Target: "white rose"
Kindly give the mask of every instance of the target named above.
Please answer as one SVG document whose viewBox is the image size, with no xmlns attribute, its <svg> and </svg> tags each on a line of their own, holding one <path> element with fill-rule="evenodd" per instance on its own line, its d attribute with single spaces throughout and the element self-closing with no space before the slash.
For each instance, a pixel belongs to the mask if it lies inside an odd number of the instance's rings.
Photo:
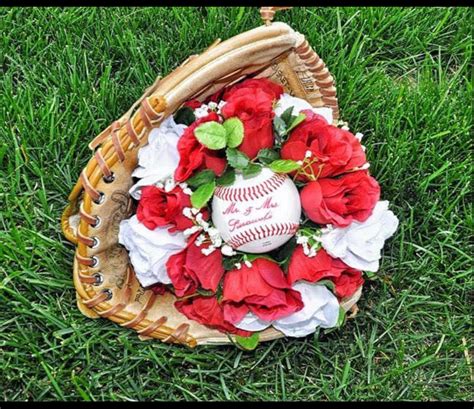
<svg viewBox="0 0 474 409">
<path fill-rule="evenodd" d="M 129 253 L 130 260 L 140 284 L 145 287 L 158 283 L 170 284 L 171 282 L 166 269 L 166 263 L 169 257 L 179 252 L 186 247 L 186 242 L 184 236 L 181 232 L 172 233 L 168 232 L 168 226 L 156 228 L 155 230 L 150 230 L 146 226 L 139 222 L 136 215 L 121 222 L 119 228 L 119 243 L 125 246 Z"/>
<path fill-rule="evenodd" d="M 381 251 L 384 245 L 385 240 L 392 236 L 398 227 L 399 221 L 392 211 L 388 210 L 389 201 L 379 201 L 376 205 L 371 216 L 367 220 L 362 223 L 355 221 L 345 228 L 335 228 L 323 233 L 321 237 L 322 247 L 333 257 L 342 259 L 345 263 L 351 267 L 364 271 L 376 272 L 379 268 L 379 261 L 381 257 Z"/>
<path fill-rule="evenodd" d="M 287 336 L 294 337 L 303 337 L 314 332 L 317 327 L 328 328 L 334 327 L 337 323 L 340 308 L 338 300 L 330 290 L 324 286 L 303 281 L 299 281 L 293 285 L 292 289 L 300 291 L 304 305 L 303 309 L 283 318 L 274 321 L 272 326 Z"/>
<path fill-rule="evenodd" d="M 260 331 L 270 326 L 271 322 L 266 321 L 262 320 L 255 315 L 251 312 L 248 312 L 241 321 L 233 325 L 240 329 L 249 331 L 253 332 Z"/>
<path fill-rule="evenodd" d="M 333 121 L 332 109 L 325 107 L 316 108 L 312 107 L 310 103 L 303 99 L 291 96 L 291 95 L 285 93 L 281 95 L 281 96 L 274 111 L 277 116 L 281 116 L 285 110 L 292 106 L 294 107 L 292 113 L 294 115 L 298 115 L 302 110 L 309 109 L 318 114 L 324 117 L 326 121 L 331 125 Z"/>
<path fill-rule="evenodd" d="M 140 198 L 142 186 L 152 185 L 173 177 L 174 172 L 179 162 L 179 154 L 177 148 L 178 141 L 186 129 L 186 125 L 180 124 L 176 124 L 172 116 L 170 116 L 162 122 L 158 128 L 154 128 L 150 133 L 147 145 L 141 148 L 138 153 L 138 167 L 133 171 L 132 176 L 140 179 L 129 191 L 130 195 L 136 199 Z"/>
<path fill-rule="evenodd" d="M 240 329 L 253 332 L 263 330 L 271 325 L 285 335 L 292 337 L 302 337 L 314 332 L 317 327 L 330 328 L 336 325 L 339 313 L 339 302 L 332 292 L 323 285 L 314 284 L 303 281 L 299 281 L 291 287 L 301 294 L 304 305 L 303 309 L 286 317 L 273 321 L 266 321 L 261 319 L 249 311 L 241 321 L 234 325 Z"/>
</svg>

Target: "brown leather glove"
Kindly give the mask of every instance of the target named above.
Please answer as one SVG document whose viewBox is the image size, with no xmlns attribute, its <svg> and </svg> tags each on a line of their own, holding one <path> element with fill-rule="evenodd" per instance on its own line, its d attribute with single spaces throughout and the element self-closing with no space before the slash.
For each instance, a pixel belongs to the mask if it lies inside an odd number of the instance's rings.
<svg viewBox="0 0 474 409">
<path fill-rule="evenodd" d="M 95 152 L 69 196 L 70 203 L 64 211 L 62 225 L 65 236 L 77 246 L 73 271 L 79 309 L 88 317 L 104 317 L 136 331 L 143 338 L 158 338 L 166 342 L 182 343 L 192 347 L 198 344 L 219 344 L 231 342 L 227 335 L 189 320 L 174 308 L 175 297 L 169 293 L 157 296 L 150 290 L 143 289 L 137 281 L 126 251 L 118 242 L 119 223 L 130 216 L 134 210 L 128 191 L 132 184 L 131 173 L 137 165 L 137 151 L 147 143 L 149 131 L 174 112 L 187 100 L 194 98 L 202 100 L 224 86 L 234 83 L 250 75 L 258 78 L 265 77 L 281 84 L 289 94 L 308 100 L 314 107 L 332 107 L 334 119 L 338 119 L 338 105 L 333 80 L 324 63 L 311 48 L 303 35 L 294 31 L 284 23 L 270 23 L 274 13 L 266 8 L 262 12 L 266 25 L 238 35 L 222 43 L 218 40 L 199 56 L 192 56 L 164 79 L 156 81 L 127 113 L 101 133 L 89 146 Z M 261 332 L 260 341 L 283 337 L 280 332 L 271 328 Z M 347 310 L 354 306 L 360 295 L 360 290 L 351 299 L 343 300 L 342 306 Z"/>
</svg>

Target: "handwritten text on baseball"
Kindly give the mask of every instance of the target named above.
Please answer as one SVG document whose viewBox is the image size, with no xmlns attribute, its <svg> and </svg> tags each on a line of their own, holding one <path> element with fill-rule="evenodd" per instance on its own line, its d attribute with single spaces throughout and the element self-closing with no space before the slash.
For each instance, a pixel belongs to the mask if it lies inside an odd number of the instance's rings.
<svg viewBox="0 0 474 409">
<path fill-rule="evenodd" d="M 239 207 L 236 202 L 231 202 L 227 208 L 223 212 L 224 215 L 237 215 L 244 216 L 244 218 L 233 218 L 229 219 L 228 224 L 231 233 L 232 232 L 242 227 L 272 219 L 273 215 L 272 209 L 280 206 L 277 202 L 273 201 L 273 197 L 270 196 L 255 205 L 243 207 Z"/>
</svg>

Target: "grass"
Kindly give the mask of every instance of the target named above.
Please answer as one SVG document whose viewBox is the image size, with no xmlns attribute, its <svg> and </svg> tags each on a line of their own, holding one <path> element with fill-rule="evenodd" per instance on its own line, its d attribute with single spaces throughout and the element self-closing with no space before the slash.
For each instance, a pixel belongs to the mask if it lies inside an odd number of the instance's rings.
<svg viewBox="0 0 474 409">
<path fill-rule="evenodd" d="M 294 8 L 276 16 L 306 35 L 336 77 L 342 115 L 354 131 L 362 131 L 372 171 L 402 223 L 396 235 L 387 244 L 378 280 L 367 281 L 356 319 L 348 322 L 342 329 L 301 339 L 279 340 L 260 345 L 255 352 L 243 352 L 231 346 L 190 349 L 154 342 L 140 342 L 135 333 L 106 320 L 88 320 L 76 309 L 72 273 L 73 248 L 61 235 L 59 218 L 69 192 L 90 156 L 86 143 L 128 108 L 157 75 L 165 75 L 191 54 L 200 52 L 218 36 L 226 38 L 259 25 L 258 9 L 191 8 L 25 9 L 0 8 L 0 206 L 0 399 L 9 400 L 472 400 L 473 374 L 470 366 L 472 271 L 471 165 L 472 85 L 470 78 L 472 54 L 471 9 L 459 8 Z"/>
</svg>

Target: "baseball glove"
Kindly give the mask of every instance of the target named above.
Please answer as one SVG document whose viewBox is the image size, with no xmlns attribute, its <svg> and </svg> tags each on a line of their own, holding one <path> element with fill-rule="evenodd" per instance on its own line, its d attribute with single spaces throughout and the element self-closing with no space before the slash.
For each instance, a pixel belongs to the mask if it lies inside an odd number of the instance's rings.
<svg viewBox="0 0 474 409">
<path fill-rule="evenodd" d="M 191 56 L 169 75 L 156 81 L 130 109 L 95 138 L 88 146 L 94 153 L 82 172 L 69 197 L 69 203 L 62 216 L 62 228 L 66 238 L 76 245 L 73 274 L 79 310 L 91 318 L 105 317 L 123 326 L 137 331 L 141 339 L 158 338 L 165 342 L 180 343 L 193 347 L 199 344 L 220 344 L 233 342 L 231 337 L 188 319 L 174 308 L 175 297 L 169 293 L 158 296 L 140 286 L 129 260 L 127 251 L 118 242 L 119 222 L 131 216 L 134 205 L 128 192 L 133 183 L 131 174 L 137 165 L 137 152 L 147 141 L 150 130 L 176 111 L 188 99 L 197 99 L 201 101 L 223 87 L 239 81 L 246 77 L 268 78 L 281 84 L 286 92 L 306 100 L 315 107 L 331 107 L 335 121 L 339 115 L 335 88 L 332 77 L 321 58 L 315 53 L 302 34 L 296 32 L 285 23 L 271 23 L 276 8 L 261 8 L 264 25 L 224 41 L 217 40 L 201 54 Z M 284 335 L 271 327 L 261 334 L 260 341 L 276 339 Z M 346 310 L 355 309 L 361 289 L 349 299 L 343 300 L 341 305 Z"/>
</svg>

